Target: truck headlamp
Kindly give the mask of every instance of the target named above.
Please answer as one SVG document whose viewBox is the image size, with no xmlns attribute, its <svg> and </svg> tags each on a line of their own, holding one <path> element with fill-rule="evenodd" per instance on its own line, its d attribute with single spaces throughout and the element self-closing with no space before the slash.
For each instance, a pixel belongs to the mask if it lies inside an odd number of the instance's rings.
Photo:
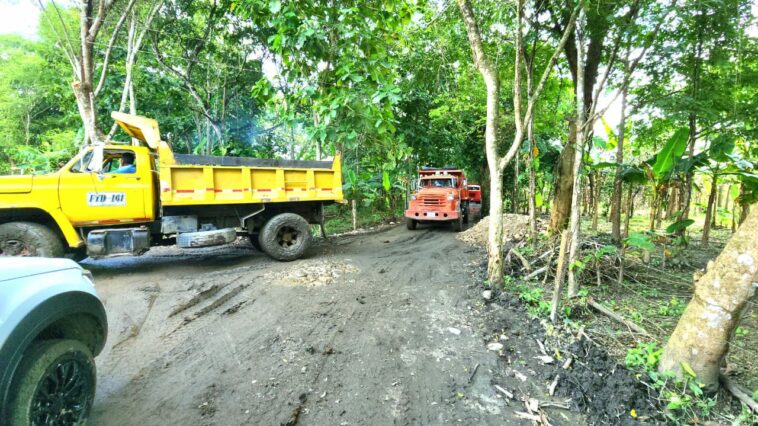
<svg viewBox="0 0 758 426">
<path fill-rule="evenodd" d="M 455 199 L 455 198 L 454 194 L 450 194 L 447 196 L 447 200 L 451 201 Z"/>
<path fill-rule="evenodd" d="M 417 195 L 411 195 L 411 197 L 410 197 L 412 201 L 415 201 L 417 197 L 415 196 Z"/>
</svg>

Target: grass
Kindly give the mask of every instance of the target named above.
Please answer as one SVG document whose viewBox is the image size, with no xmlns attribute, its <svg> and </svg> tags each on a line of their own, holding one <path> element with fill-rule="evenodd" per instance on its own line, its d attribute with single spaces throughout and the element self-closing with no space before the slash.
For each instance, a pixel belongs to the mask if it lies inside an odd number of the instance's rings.
<svg viewBox="0 0 758 426">
<path fill-rule="evenodd" d="M 327 219 L 325 223 L 326 231 L 328 235 L 338 234 L 353 231 L 352 216 L 350 205 L 337 205 L 329 206 L 325 208 L 325 214 Z M 401 221 L 403 212 L 399 210 L 395 212 L 384 210 L 379 210 L 372 207 L 359 207 L 357 211 L 356 226 L 360 229 L 376 226 L 383 223 L 396 222 Z"/>
</svg>

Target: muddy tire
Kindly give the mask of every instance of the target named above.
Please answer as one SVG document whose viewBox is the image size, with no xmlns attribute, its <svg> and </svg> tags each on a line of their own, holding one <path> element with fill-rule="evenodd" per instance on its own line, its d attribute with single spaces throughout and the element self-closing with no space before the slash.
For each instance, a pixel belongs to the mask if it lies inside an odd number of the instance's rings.
<svg viewBox="0 0 758 426">
<path fill-rule="evenodd" d="M 293 213 L 282 213 L 270 219 L 261 229 L 258 240 L 262 250 L 264 252 L 274 259 L 282 261 L 291 261 L 301 257 L 310 245 L 311 238 L 310 227 L 307 221 L 303 217 Z"/>
<path fill-rule="evenodd" d="M 415 220 L 410 218 L 406 218 L 406 226 L 408 230 L 415 230 L 417 227 L 418 221 Z"/>
<path fill-rule="evenodd" d="M 470 212 L 468 204 L 462 209 L 463 221 L 466 225 L 467 224 L 470 222 Z"/>
<path fill-rule="evenodd" d="M 451 222 L 452 226 L 452 230 L 455 232 L 459 232 L 463 230 L 464 224 L 463 215 L 460 215 L 459 218 Z"/>
<path fill-rule="evenodd" d="M 0 225 L 0 256 L 26 256 L 49 257 L 63 257 L 64 253 L 63 243 L 55 232 L 49 228 L 41 224 L 32 222 L 10 222 Z"/>
<path fill-rule="evenodd" d="M 85 424 L 94 400 L 96 381 L 96 369 L 92 353 L 84 344 L 76 340 L 48 340 L 36 343 L 27 350 L 16 373 L 10 390 L 11 400 L 8 407 L 11 425 L 61 424 L 69 425 L 80 425 Z"/>
</svg>

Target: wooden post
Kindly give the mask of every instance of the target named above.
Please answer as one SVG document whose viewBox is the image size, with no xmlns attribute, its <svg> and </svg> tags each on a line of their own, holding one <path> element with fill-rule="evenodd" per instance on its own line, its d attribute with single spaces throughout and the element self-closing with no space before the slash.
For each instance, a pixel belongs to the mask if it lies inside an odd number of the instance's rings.
<svg viewBox="0 0 758 426">
<path fill-rule="evenodd" d="M 353 231 L 357 230 L 357 216 L 356 203 L 355 199 L 352 199 L 351 202 L 352 219 Z"/>
</svg>

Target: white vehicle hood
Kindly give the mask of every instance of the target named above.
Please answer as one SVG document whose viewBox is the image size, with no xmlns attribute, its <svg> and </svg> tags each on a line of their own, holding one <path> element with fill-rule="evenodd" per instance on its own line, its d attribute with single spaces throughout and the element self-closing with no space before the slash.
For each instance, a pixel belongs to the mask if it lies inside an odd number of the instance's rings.
<svg viewBox="0 0 758 426">
<path fill-rule="evenodd" d="M 68 259 L 32 257 L 0 257 L 0 285 L 4 282 L 20 278 L 69 269 L 81 269 L 77 264 Z"/>
</svg>

